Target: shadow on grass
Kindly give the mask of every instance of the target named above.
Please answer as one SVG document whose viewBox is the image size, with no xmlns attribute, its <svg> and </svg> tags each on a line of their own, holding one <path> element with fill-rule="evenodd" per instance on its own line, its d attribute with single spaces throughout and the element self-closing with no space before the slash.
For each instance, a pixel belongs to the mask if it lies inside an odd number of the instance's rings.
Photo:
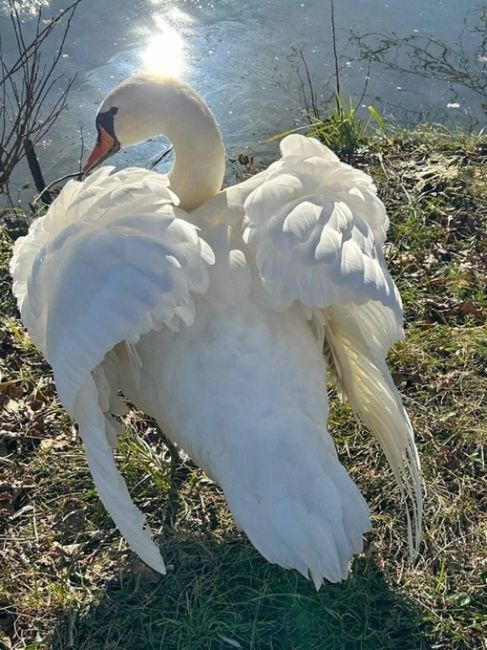
<svg viewBox="0 0 487 650">
<path fill-rule="evenodd" d="M 247 541 L 183 541 L 179 539 L 166 544 L 163 550 L 169 567 L 168 575 L 160 579 L 139 565 L 140 572 L 109 583 L 102 598 L 84 611 L 74 608 L 66 611 L 52 638 L 51 650 L 74 648 L 78 650 L 123 650 L 182 649 L 267 648 L 312 649 L 415 650 L 429 647 L 420 629 L 420 614 L 409 601 L 391 590 L 381 570 L 371 561 L 356 559 L 348 581 L 337 585 L 325 584 L 318 594 L 311 584 L 295 572 L 283 570 L 264 561 Z"/>
</svg>

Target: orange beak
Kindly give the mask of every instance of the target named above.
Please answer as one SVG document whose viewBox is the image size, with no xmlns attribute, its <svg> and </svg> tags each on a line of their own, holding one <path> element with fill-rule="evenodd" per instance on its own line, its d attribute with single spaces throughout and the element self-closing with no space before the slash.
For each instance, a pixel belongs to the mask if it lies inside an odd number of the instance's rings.
<svg viewBox="0 0 487 650">
<path fill-rule="evenodd" d="M 99 125 L 98 130 L 99 135 L 98 140 L 83 168 L 83 173 L 87 174 L 100 164 L 111 155 L 119 150 L 120 146 L 116 139 L 105 130 L 103 126 Z"/>
</svg>

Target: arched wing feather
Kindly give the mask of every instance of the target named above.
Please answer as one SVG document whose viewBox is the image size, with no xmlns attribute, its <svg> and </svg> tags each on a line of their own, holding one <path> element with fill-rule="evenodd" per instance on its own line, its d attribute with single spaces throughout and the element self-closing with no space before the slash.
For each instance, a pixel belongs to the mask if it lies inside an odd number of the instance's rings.
<svg viewBox="0 0 487 650">
<path fill-rule="evenodd" d="M 176 207 L 177 197 L 170 191 L 166 177 L 144 170 L 130 169 L 111 174 L 111 168 L 102 168 L 83 183 L 70 181 L 45 215 L 34 222 L 27 237 L 17 240 L 11 266 L 14 288 L 23 320 L 33 340 L 52 365 L 57 388 L 62 403 L 78 423 L 92 473 L 102 501 L 127 540 L 146 562 L 161 572 L 164 566 L 144 522 L 144 517 L 133 504 L 125 484 L 116 467 L 110 445 L 117 437 L 110 411 L 116 387 L 110 385 L 108 354 L 120 342 L 135 343 L 143 333 L 166 326 L 177 329 L 181 322 L 190 324 L 195 316 L 192 292 L 205 293 L 208 287 L 208 266 L 214 263 L 213 251 L 198 235 L 197 229 L 185 221 L 185 213 Z"/>
<path fill-rule="evenodd" d="M 166 573 L 165 566 L 159 551 L 154 542 L 144 514 L 133 503 L 125 482 L 117 468 L 108 436 L 103 433 L 107 431 L 107 421 L 98 403 L 98 387 L 92 377 L 88 377 L 79 390 L 72 415 L 79 425 L 79 433 L 84 443 L 89 467 L 95 483 L 100 499 L 107 511 L 112 517 L 116 525 L 131 547 L 147 564 L 160 573 Z"/>
<path fill-rule="evenodd" d="M 384 240 L 388 222 L 383 204 L 376 195 L 373 183 L 366 174 L 340 162 L 334 154 L 315 140 L 296 135 L 286 137 L 281 144 L 282 158 L 271 166 L 265 180 L 249 194 L 244 203 L 244 240 L 255 252 L 257 265 L 262 283 L 272 296 L 274 305 L 285 309 L 298 299 L 306 306 L 323 308 L 352 301 L 376 300 L 400 313 L 401 309 L 399 295 L 385 265 L 380 245 Z"/>
</svg>

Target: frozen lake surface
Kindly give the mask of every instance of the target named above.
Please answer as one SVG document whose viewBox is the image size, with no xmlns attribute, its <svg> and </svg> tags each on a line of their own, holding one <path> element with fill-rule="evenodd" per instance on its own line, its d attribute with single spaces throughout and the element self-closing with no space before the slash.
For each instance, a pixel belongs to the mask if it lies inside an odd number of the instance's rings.
<svg viewBox="0 0 487 650">
<path fill-rule="evenodd" d="M 330 3 L 325 0 L 126 0 L 83 0 L 78 8 L 59 69 L 68 77 L 76 74 L 76 80 L 69 98 L 69 106 L 37 152 L 47 181 L 76 169 L 80 155 L 80 128 L 83 133 L 86 148 L 90 148 L 94 138 L 94 114 L 104 94 L 128 74 L 145 69 L 178 74 L 195 86 L 211 106 L 221 126 L 229 155 L 248 149 L 271 155 L 274 146 L 261 143 L 275 133 L 305 122 L 298 67 L 301 51 L 306 60 L 318 100 L 329 98 L 334 90 L 334 66 L 330 18 Z M 448 45 L 447 61 L 461 64 L 460 53 L 477 72 L 486 66 L 487 56 L 480 5 L 476 0 L 438 0 L 434 2 L 393 0 L 341 0 L 336 2 L 335 14 L 343 96 L 358 101 L 366 88 L 362 104 L 375 104 L 384 115 L 408 125 L 427 118 L 449 125 L 468 122 L 481 128 L 485 122 L 485 97 L 431 69 L 419 70 L 420 74 L 408 74 L 396 68 L 412 68 L 416 63 L 409 57 L 407 46 L 398 50 L 388 66 L 361 60 L 359 47 L 350 42 L 351 30 L 361 34 L 372 32 L 414 39 L 413 43 L 423 43 L 425 38 L 432 37 Z M 162 149 L 161 141 L 154 141 L 119 153 L 112 160 L 116 165 L 145 164 Z M 3 47 L 6 54 L 13 49 L 5 9 L 0 19 Z M 60 11 L 67 3 L 45 0 L 45 17 Z M 29 22 L 29 0 L 23 0 L 25 20 Z M 20 184 L 27 178 L 21 170 Z"/>
</svg>

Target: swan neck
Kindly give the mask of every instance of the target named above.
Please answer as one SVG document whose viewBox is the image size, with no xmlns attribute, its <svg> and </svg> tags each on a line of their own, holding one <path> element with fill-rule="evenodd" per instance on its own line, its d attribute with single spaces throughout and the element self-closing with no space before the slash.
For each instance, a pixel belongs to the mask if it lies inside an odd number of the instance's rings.
<svg viewBox="0 0 487 650">
<path fill-rule="evenodd" d="M 225 168 L 225 154 L 223 142 L 216 120 L 206 103 L 189 85 L 175 78 L 141 74 L 129 78 L 108 94 L 99 110 L 99 114 L 115 109 L 113 127 L 119 143 L 124 147 L 160 135 L 166 135 L 174 146 L 175 161 L 170 174 L 171 188 L 179 197 L 181 207 L 188 211 L 194 210 L 220 191 L 222 186 Z"/>
<path fill-rule="evenodd" d="M 223 144 L 217 126 L 212 133 L 208 131 L 204 133 L 191 129 L 180 139 L 169 132 L 163 133 L 173 142 L 174 152 L 174 163 L 169 175 L 171 188 L 179 197 L 181 207 L 187 211 L 191 211 L 202 205 L 220 191 L 222 187 L 225 168 L 225 157 Z"/>
<path fill-rule="evenodd" d="M 174 148 L 174 163 L 169 175 L 171 188 L 179 197 L 181 207 L 187 211 L 191 211 L 203 204 L 221 190 L 225 171 L 225 152 L 222 137 L 217 123 L 211 111 L 202 98 L 186 84 L 179 84 L 174 100 L 168 97 L 162 107 L 159 134 L 163 134 L 171 140 Z"/>
</svg>

